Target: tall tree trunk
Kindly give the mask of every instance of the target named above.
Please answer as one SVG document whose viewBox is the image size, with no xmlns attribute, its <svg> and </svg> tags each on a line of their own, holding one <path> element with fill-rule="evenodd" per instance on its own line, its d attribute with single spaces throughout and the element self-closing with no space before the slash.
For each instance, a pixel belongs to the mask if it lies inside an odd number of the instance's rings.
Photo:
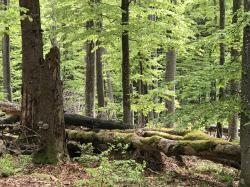
<svg viewBox="0 0 250 187">
<path fill-rule="evenodd" d="M 167 53 L 166 59 L 166 63 L 165 78 L 166 83 L 170 84 L 170 88 L 174 93 L 175 91 L 175 82 L 174 84 L 176 73 L 176 53 L 175 49 L 170 49 Z M 175 97 L 173 96 L 171 96 L 170 99 L 165 101 L 166 113 L 169 115 L 174 114 L 175 110 Z M 168 123 L 167 121 L 166 127 L 174 127 L 174 121 L 169 121 Z M 177 0 L 171 0 L 171 4 L 172 3 L 176 5 L 177 4 Z"/>
<path fill-rule="evenodd" d="M 37 152 L 34 156 L 34 161 L 37 163 L 46 163 L 51 164 L 55 163 L 64 158 L 66 154 L 65 141 L 65 129 L 63 105 L 62 84 L 60 73 L 60 53 L 58 47 L 53 47 L 50 51 L 46 56 L 46 59 L 42 61 L 41 67 L 40 82 L 40 89 L 41 91 L 39 97 L 39 121 L 38 123 L 41 137 L 39 150 Z"/>
<path fill-rule="evenodd" d="M 130 125 L 132 124 L 131 117 L 131 110 L 130 91 L 130 68 L 129 49 L 129 32 L 127 28 L 125 28 L 124 29 L 122 33 L 122 79 L 123 99 L 123 120 L 125 125 Z M 121 1 L 122 17 L 122 25 L 125 27 L 129 24 L 129 0 L 123 0 Z"/>
<path fill-rule="evenodd" d="M 98 104 L 98 108 L 102 108 L 105 107 L 105 101 L 104 88 L 103 71 L 103 66 L 102 57 L 104 49 L 101 46 L 100 48 L 100 43 L 101 42 L 97 41 L 96 45 L 99 46 L 99 47 L 96 52 L 96 72 L 97 82 L 96 80 L 97 86 L 97 92 Z M 105 118 L 105 116 L 106 116 L 104 111 L 100 111 L 102 112 L 98 112 L 98 118 Z"/>
<path fill-rule="evenodd" d="M 101 46 L 101 42 L 99 39 L 96 43 L 96 45 L 98 48 L 96 51 L 96 74 L 97 82 L 96 80 L 97 94 L 98 104 L 98 108 L 102 108 L 102 111 L 99 111 L 97 117 L 100 118 L 105 118 L 106 116 L 105 112 L 103 111 L 103 107 L 105 107 L 105 97 L 104 88 L 103 71 L 103 64 L 102 57 L 104 53 L 105 49 Z M 101 33 L 103 28 L 103 24 L 102 19 L 101 17 L 97 22 L 96 25 L 98 32 Z M 96 0 L 97 5 L 101 3 L 101 0 Z M 103 15 L 99 15 L 100 17 Z"/>
<path fill-rule="evenodd" d="M 249 126 L 250 118 L 249 114 L 250 112 L 250 25 L 246 25 L 244 29 L 243 43 L 242 64 L 242 71 L 241 92 L 241 96 L 243 104 L 243 106 L 241 116 L 240 134 L 241 156 L 241 168 L 240 183 L 240 187 L 249 187 L 250 185 L 250 140 L 249 142 L 250 136 L 250 124 Z M 250 11 L 250 0 L 244 0 L 244 8 L 245 12 L 249 13 Z"/>
<path fill-rule="evenodd" d="M 140 112 L 138 115 L 138 126 L 141 127 L 145 127 L 146 123 L 146 118 L 143 113 L 144 112 Z M 142 80 L 138 80 L 138 91 L 141 96 L 145 94 L 145 86 L 143 80 L 141 79 Z M 141 58 L 142 58 L 140 54 L 139 55 L 139 65 L 140 75 L 143 76 L 143 64 Z"/>
<path fill-rule="evenodd" d="M 40 7 L 39 0 L 34 0 L 30 1 L 24 0 L 19 0 L 20 7 L 26 8 L 28 10 L 27 15 L 33 19 L 32 23 L 27 17 L 21 21 L 22 41 L 22 105 L 21 103 L 22 112 L 21 123 L 23 127 L 23 135 L 28 137 L 35 136 L 36 132 L 39 130 L 38 125 L 38 113 L 39 99 L 39 95 L 40 89 L 39 91 L 40 79 L 39 80 L 40 72 L 40 64 L 43 60 L 43 53 L 42 34 L 40 14 Z M 34 138 L 31 139 L 34 140 Z"/>
<path fill-rule="evenodd" d="M 107 95 L 109 99 L 109 102 L 114 103 L 114 99 L 113 90 L 112 82 L 110 72 L 109 70 L 106 71 L 107 83 Z M 115 112 L 111 112 L 110 114 L 109 112 L 108 119 L 116 119 L 117 117 L 116 118 L 116 114 Z"/>
<path fill-rule="evenodd" d="M 225 0 L 221 0 L 219 1 L 220 11 L 220 30 L 223 31 L 225 27 Z M 225 45 L 224 43 L 220 43 L 220 65 L 224 66 L 223 65 L 225 64 Z M 223 127 L 222 122 L 218 122 L 217 125 L 217 137 L 220 138 L 222 137 L 223 133 L 222 129 Z M 224 97 L 225 93 L 224 88 L 220 88 L 219 91 L 219 98 L 220 100 Z"/>
<path fill-rule="evenodd" d="M 6 94 L 6 98 L 8 101 L 12 101 L 12 97 L 11 80 L 10 62 L 10 39 L 9 34 L 5 33 L 4 34 L 2 40 L 2 50 L 3 68 L 3 83 L 4 93 Z M 9 4 L 9 0 L 3 0 L 3 4 L 5 5 L 5 9 L 6 11 Z M 6 31 L 10 30 L 9 29 L 7 26 Z"/>
<path fill-rule="evenodd" d="M 169 82 L 171 86 L 170 85 L 171 90 L 175 92 L 175 85 L 173 81 L 175 80 L 176 70 L 176 53 L 174 49 L 170 49 L 167 54 L 167 58 L 165 76 L 165 80 L 168 84 Z M 165 103 L 167 111 L 167 114 L 173 114 L 175 111 L 175 97 L 173 96 L 169 99 L 171 100 L 166 100 Z M 174 127 L 174 122 L 170 122 L 165 125 L 168 127 Z"/>
<path fill-rule="evenodd" d="M 234 114 L 233 114 L 229 122 L 228 135 L 230 137 L 230 141 L 236 140 L 238 136 L 238 114 L 236 113 Z M 242 0 L 233 0 L 233 13 L 232 24 L 237 24 L 238 20 L 238 11 L 240 10 L 242 2 L 240 1 Z M 238 96 L 239 90 L 239 86 L 236 80 L 232 80 L 230 83 L 230 88 L 232 97 L 233 96 Z M 238 50 L 233 47 L 232 46 L 231 53 L 232 63 L 239 63 L 239 59 L 240 53 Z M 238 35 L 234 38 L 234 42 L 238 42 L 240 38 L 240 36 Z"/>
<path fill-rule="evenodd" d="M 56 162 L 65 155 L 65 134 L 62 91 L 62 84 L 60 78 L 60 64 L 59 49 L 55 47 L 51 49 L 50 53 L 46 56 L 46 60 L 43 59 L 43 50 L 39 0 L 25 1 L 27 0 L 19 0 L 20 7 L 27 8 L 27 15 L 33 19 L 31 23 L 28 18 L 21 20 L 22 38 L 22 51 L 23 57 L 22 68 L 23 72 L 22 74 L 23 78 L 22 93 L 22 104 L 21 108 L 22 112 L 21 121 L 23 127 L 22 132 L 23 133 L 21 137 L 28 141 L 28 143 L 36 143 L 39 147 L 34 155 L 34 161 L 37 163 L 54 163 Z"/>
<path fill-rule="evenodd" d="M 86 44 L 86 75 L 85 94 L 85 105 L 86 103 L 85 110 L 86 116 L 93 117 L 95 116 L 95 64 L 96 62 L 94 49 L 95 45 L 94 41 L 90 41 L 89 39 Z M 94 27 L 94 23 L 93 20 L 91 20 L 87 22 L 86 27 L 87 29 L 91 29 Z"/>
</svg>

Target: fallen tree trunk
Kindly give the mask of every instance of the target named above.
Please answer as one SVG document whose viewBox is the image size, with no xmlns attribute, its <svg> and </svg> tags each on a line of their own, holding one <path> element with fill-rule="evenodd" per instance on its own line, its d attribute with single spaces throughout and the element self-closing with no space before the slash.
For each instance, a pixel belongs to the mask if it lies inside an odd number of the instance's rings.
<svg viewBox="0 0 250 187">
<path fill-rule="evenodd" d="M 70 140 L 79 141 L 82 143 L 98 143 L 96 142 L 108 144 L 109 143 L 113 144 L 122 143 L 129 144 L 134 147 L 142 150 L 149 151 L 154 151 L 161 152 L 168 156 L 173 156 L 188 155 L 197 156 L 201 158 L 206 159 L 234 167 L 240 169 L 240 146 L 235 144 L 230 143 L 224 140 L 211 137 L 201 132 L 188 133 L 181 139 L 174 140 L 174 136 L 172 139 L 173 140 L 162 137 L 168 133 L 155 135 L 150 136 L 147 132 L 144 134 L 142 132 L 132 133 L 133 132 L 124 133 L 117 131 L 104 131 L 104 130 L 97 132 L 90 131 L 86 131 L 66 130 L 67 138 Z M 149 137 L 143 137 L 146 133 Z M 198 137 L 194 137 L 198 134 Z"/>
<path fill-rule="evenodd" d="M 0 120 L 0 125 L 7 124 L 13 124 L 19 121 L 20 121 L 20 117 L 17 115 L 13 115 L 4 119 Z"/>
<path fill-rule="evenodd" d="M 115 129 L 119 129 L 123 130 L 124 129 L 129 129 L 133 127 L 131 126 L 126 125 L 119 121 L 107 120 L 100 119 L 88 117 L 80 115 L 74 114 L 66 114 L 68 113 L 64 114 L 65 123 L 68 127 L 70 125 L 77 126 L 81 126 L 86 127 L 92 129 L 108 129 L 110 130 Z"/>
<path fill-rule="evenodd" d="M 84 116 L 76 114 L 70 114 L 66 113 L 64 114 L 65 124 L 67 126 L 81 126 L 92 129 L 110 129 L 108 130 L 117 129 L 121 129 L 121 130 L 125 129 L 129 129 L 133 128 L 132 126 L 124 125 L 123 122 L 119 121 L 109 120 L 98 119 Z M 9 124 L 18 122 L 20 120 L 21 112 L 21 107 L 18 105 L 13 103 L 7 102 L 0 102 L 0 110 L 1 110 L 7 114 L 11 115 L 7 121 L 7 118 L 4 122 L 4 120 L 0 121 L 0 124 Z"/>
<path fill-rule="evenodd" d="M 21 109 L 20 105 L 14 103 L 8 102 L 0 102 L 0 110 L 7 114 L 13 115 L 16 116 L 21 116 Z"/>
</svg>

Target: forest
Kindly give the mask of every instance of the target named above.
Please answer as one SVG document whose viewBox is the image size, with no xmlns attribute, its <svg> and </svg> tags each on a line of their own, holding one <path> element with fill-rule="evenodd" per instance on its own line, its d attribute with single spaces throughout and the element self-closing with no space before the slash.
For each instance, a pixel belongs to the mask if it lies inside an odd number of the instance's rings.
<svg viewBox="0 0 250 187">
<path fill-rule="evenodd" d="M 206 187 L 250 187 L 250 0 L 59 0 L 0 0 L 0 186 L 7 187 L 21 186 L 34 187 L 38 186 L 129 187 L 177 187 L 181 186 Z"/>
</svg>

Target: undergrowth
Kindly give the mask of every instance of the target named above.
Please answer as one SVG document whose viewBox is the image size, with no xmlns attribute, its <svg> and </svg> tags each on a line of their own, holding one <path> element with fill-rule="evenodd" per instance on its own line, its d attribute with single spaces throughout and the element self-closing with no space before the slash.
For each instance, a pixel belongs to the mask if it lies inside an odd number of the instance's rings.
<svg viewBox="0 0 250 187">
<path fill-rule="evenodd" d="M 76 181 L 76 186 L 102 187 L 108 187 L 129 186 L 134 185 L 139 186 L 143 186 L 145 180 L 144 177 L 144 172 L 145 164 L 140 164 L 135 161 L 130 159 L 124 160 L 120 160 L 110 159 L 111 152 L 121 150 L 124 154 L 127 148 L 127 145 L 118 144 L 118 146 L 111 146 L 108 150 L 103 152 L 99 155 L 93 154 L 93 147 L 89 144 L 84 147 L 82 156 L 75 160 L 83 164 L 86 168 L 87 173 L 89 177 L 88 179 L 84 179 L 82 180 Z"/>
<path fill-rule="evenodd" d="M 6 177 L 17 174 L 22 172 L 26 165 L 30 162 L 31 162 L 31 157 L 22 155 L 18 157 L 13 157 L 13 156 L 9 154 L 4 154 L 0 159 L 0 176 L 5 177 Z"/>
<path fill-rule="evenodd" d="M 197 164 L 194 168 L 194 169 L 196 173 L 207 174 L 214 177 L 216 179 L 221 182 L 225 184 L 226 183 L 228 187 L 233 186 L 234 181 L 237 180 L 239 172 L 238 171 L 238 170 L 221 166 L 221 165 L 213 163 L 209 162 L 211 163 L 203 162 L 199 162 L 201 163 L 197 163 Z"/>
</svg>

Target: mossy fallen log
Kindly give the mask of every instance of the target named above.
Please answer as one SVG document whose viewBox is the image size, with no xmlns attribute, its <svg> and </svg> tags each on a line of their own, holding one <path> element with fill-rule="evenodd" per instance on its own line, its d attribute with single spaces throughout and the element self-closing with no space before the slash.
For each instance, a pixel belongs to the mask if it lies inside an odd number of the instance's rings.
<svg viewBox="0 0 250 187">
<path fill-rule="evenodd" d="M 210 137 L 204 133 L 200 132 L 201 131 L 190 132 L 183 136 L 182 135 L 183 139 L 179 138 L 182 136 L 176 136 L 177 138 L 175 141 L 174 136 L 168 136 L 173 139 L 168 139 L 165 132 L 165 134 L 160 131 L 157 135 L 153 135 L 148 137 L 139 136 L 137 132 L 131 133 L 124 133 L 113 131 L 108 131 L 102 130 L 98 132 L 91 131 L 85 132 L 87 131 L 66 130 L 68 140 L 80 141 L 82 143 L 109 143 L 113 144 L 122 143 L 129 144 L 134 147 L 142 150 L 149 151 L 154 151 L 161 152 L 168 156 L 177 156 L 184 155 L 197 156 L 201 158 L 210 160 L 227 165 L 237 168 L 240 168 L 240 146 L 221 139 Z"/>
</svg>

